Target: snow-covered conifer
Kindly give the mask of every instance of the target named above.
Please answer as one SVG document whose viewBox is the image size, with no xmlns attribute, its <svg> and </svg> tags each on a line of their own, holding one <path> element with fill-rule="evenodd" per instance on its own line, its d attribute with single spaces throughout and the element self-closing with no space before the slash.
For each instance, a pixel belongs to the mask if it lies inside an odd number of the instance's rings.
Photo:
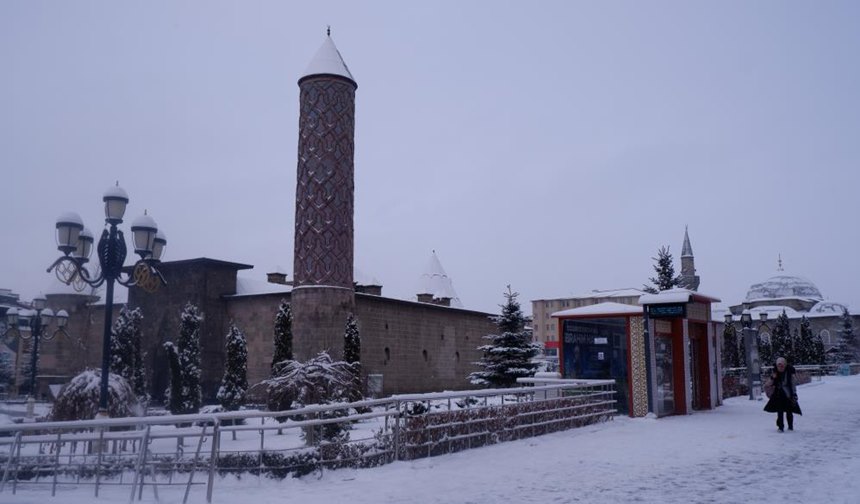
<svg viewBox="0 0 860 504">
<path fill-rule="evenodd" d="M 271 368 L 274 376 L 274 371 L 277 364 L 289 360 L 293 360 L 292 339 L 292 316 L 290 304 L 282 299 L 274 321 L 274 350 Z"/>
<path fill-rule="evenodd" d="M 723 334 L 723 362 L 726 367 L 732 368 L 740 366 L 738 352 L 739 351 L 737 334 L 733 324 L 725 324 Z"/>
<path fill-rule="evenodd" d="M 226 342 L 226 363 L 221 385 L 217 393 L 216 397 L 220 404 L 228 411 L 238 410 L 244 403 L 248 387 L 247 374 L 247 345 L 245 336 L 235 325 L 231 323 Z"/>
<path fill-rule="evenodd" d="M 344 337 L 344 350 L 343 348 L 344 361 L 350 364 L 360 363 L 360 355 L 361 345 L 360 336 L 356 320 L 353 314 L 350 314 L 347 321 Z"/>
<path fill-rule="evenodd" d="M 132 387 L 140 399 L 146 399 L 146 377 L 141 350 L 141 332 L 143 316 L 140 308 L 129 309 L 125 304 L 121 309 L 118 317 L 113 325 L 111 333 L 111 372 L 121 375 Z"/>
<path fill-rule="evenodd" d="M 517 299 L 518 293 L 513 293 L 508 285 L 508 291 L 504 294 L 506 302 L 502 307 L 502 315 L 495 318 L 499 333 L 483 336 L 490 342 L 477 348 L 484 353 L 482 360 L 475 363 L 482 370 L 471 373 L 468 378 L 474 384 L 495 387 L 510 387 L 516 385 L 516 378 L 532 376 L 539 365 L 532 360 L 539 352 L 539 345 L 531 342 L 524 328 L 524 317 Z"/>
<path fill-rule="evenodd" d="M 843 312 L 840 319 L 841 327 L 839 334 L 839 338 L 836 347 L 836 351 L 833 358 L 836 363 L 851 363 L 857 361 L 856 348 L 856 344 L 853 326 L 853 321 L 851 316 L 847 310 L 843 308 Z"/>
<path fill-rule="evenodd" d="M 809 319 L 805 315 L 801 318 L 799 330 L 796 334 L 794 345 L 795 363 L 809 365 L 816 364 L 815 351 L 815 342 Z"/>
<path fill-rule="evenodd" d="M 178 380 L 175 380 L 173 370 L 171 374 L 171 381 L 169 403 L 171 412 L 175 414 L 192 413 L 198 413 L 202 401 L 200 379 L 201 374 L 200 359 L 200 347 L 199 334 L 202 317 L 197 307 L 189 302 L 182 311 L 178 339 L 175 346 L 169 343 L 165 344 L 169 359 L 176 358 L 177 374 Z M 170 361 L 171 367 L 175 364 Z M 179 397 L 175 397 L 178 392 Z"/>
<path fill-rule="evenodd" d="M 655 261 L 654 269 L 658 276 L 649 278 L 652 285 L 644 285 L 643 290 L 650 293 L 656 293 L 676 287 L 680 285 L 680 276 L 675 275 L 673 263 L 673 259 L 668 246 L 663 246 L 658 251 L 658 256 L 651 259 Z"/>
<path fill-rule="evenodd" d="M 123 376 L 128 382 L 133 374 L 134 367 L 133 358 L 133 351 L 131 322 L 127 305 L 122 305 L 120 312 L 112 327 L 111 332 L 110 372 Z"/>
<path fill-rule="evenodd" d="M 771 335 L 770 346 L 770 354 L 771 358 L 763 363 L 768 364 L 773 364 L 772 360 L 781 357 L 787 359 L 789 363 L 796 364 L 796 359 L 793 352 L 789 320 L 784 309 L 781 314 L 778 316 L 773 328 Z"/>
</svg>

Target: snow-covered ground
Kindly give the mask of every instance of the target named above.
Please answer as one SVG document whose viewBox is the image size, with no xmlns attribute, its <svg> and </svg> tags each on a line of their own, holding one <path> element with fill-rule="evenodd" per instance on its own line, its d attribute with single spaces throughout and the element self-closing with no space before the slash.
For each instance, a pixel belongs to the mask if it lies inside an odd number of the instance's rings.
<svg viewBox="0 0 860 504">
<path fill-rule="evenodd" d="M 332 503 L 371 504 L 393 502 L 438 503 L 540 503 L 563 502 L 612 503 L 643 502 L 680 503 L 788 502 L 857 504 L 860 500 L 860 375 L 848 377 L 831 377 L 798 388 L 804 416 L 796 419 L 794 432 L 777 433 L 774 415 L 762 412 L 763 402 L 734 397 L 714 411 L 656 420 L 619 418 L 610 423 L 428 459 L 396 463 L 373 469 L 331 471 L 298 479 L 275 480 L 253 477 L 218 479 L 213 503 Z M 98 501 L 92 498 L 92 487 L 62 488 L 53 501 L 73 504 L 99 502 L 127 502 L 128 487 L 104 488 Z M 13 496 L 8 490 L 0 495 L 0 503 L 50 503 L 50 489 L 26 487 Z M 159 489 L 160 500 L 147 488 L 142 502 L 182 502 L 180 489 Z M 206 502 L 203 487 L 193 488 L 189 502 Z"/>
</svg>

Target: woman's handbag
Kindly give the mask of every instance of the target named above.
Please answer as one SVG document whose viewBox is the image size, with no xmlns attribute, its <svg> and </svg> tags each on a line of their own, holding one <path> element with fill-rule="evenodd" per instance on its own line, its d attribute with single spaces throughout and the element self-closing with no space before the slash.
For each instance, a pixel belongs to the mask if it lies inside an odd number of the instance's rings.
<svg viewBox="0 0 860 504">
<path fill-rule="evenodd" d="M 769 377 L 765 382 L 763 387 L 766 395 L 769 399 L 774 393 L 775 389 L 774 382 L 773 378 Z"/>
</svg>

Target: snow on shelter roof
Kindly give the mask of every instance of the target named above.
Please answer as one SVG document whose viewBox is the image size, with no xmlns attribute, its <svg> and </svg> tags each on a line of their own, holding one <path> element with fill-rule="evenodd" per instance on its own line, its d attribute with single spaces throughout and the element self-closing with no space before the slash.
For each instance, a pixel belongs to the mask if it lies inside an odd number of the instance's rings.
<svg viewBox="0 0 860 504">
<path fill-rule="evenodd" d="M 564 310 L 552 313 L 550 317 L 565 317 L 576 316 L 599 315 L 640 315 L 644 312 L 642 306 L 638 306 L 612 302 L 606 302 Z"/>
<path fill-rule="evenodd" d="M 656 294 L 643 294 L 639 299 L 639 305 L 661 304 L 672 303 L 686 303 L 693 300 L 711 303 L 722 301 L 715 297 L 706 295 L 695 291 L 681 288 L 668 289 L 670 290 L 661 291 Z"/>
<path fill-rule="evenodd" d="M 355 80 L 352 75 L 330 36 L 327 36 L 308 66 L 305 72 L 299 81 L 307 77 L 315 75 L 332 75 L 344 77 L 355 83 Z"/>
</svg>

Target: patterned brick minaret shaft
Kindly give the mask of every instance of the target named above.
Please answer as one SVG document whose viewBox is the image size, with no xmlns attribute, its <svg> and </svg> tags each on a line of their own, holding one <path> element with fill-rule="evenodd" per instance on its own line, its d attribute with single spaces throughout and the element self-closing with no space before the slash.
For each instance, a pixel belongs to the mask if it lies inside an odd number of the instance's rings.
<svg viewBox="0 0 860 504">
<path fill-rule="evenodd" d="M 319 285 L 353 288 L 354 137 L 354 104 L 356 84 L 343 77 L 328 75 L 311 75 L 300 80 L 300 110 L 295 228 L 294 286 Z"/>
<path fill-rule="evenodd" d="M 331 39 L 327 37 L 304 76 L 299 79 L 300 105 L 295 223 L 294 273 L 294 288 L 291 294 L 293 321 L 294 354 L 297 359 L 306 360 L 321 351 L 327 351 L 336 359 L 340 359 L 347 317 L 356 309 L 353 279 L 354 150 L 355 100 L 356 84 Z"/>
</svg>

